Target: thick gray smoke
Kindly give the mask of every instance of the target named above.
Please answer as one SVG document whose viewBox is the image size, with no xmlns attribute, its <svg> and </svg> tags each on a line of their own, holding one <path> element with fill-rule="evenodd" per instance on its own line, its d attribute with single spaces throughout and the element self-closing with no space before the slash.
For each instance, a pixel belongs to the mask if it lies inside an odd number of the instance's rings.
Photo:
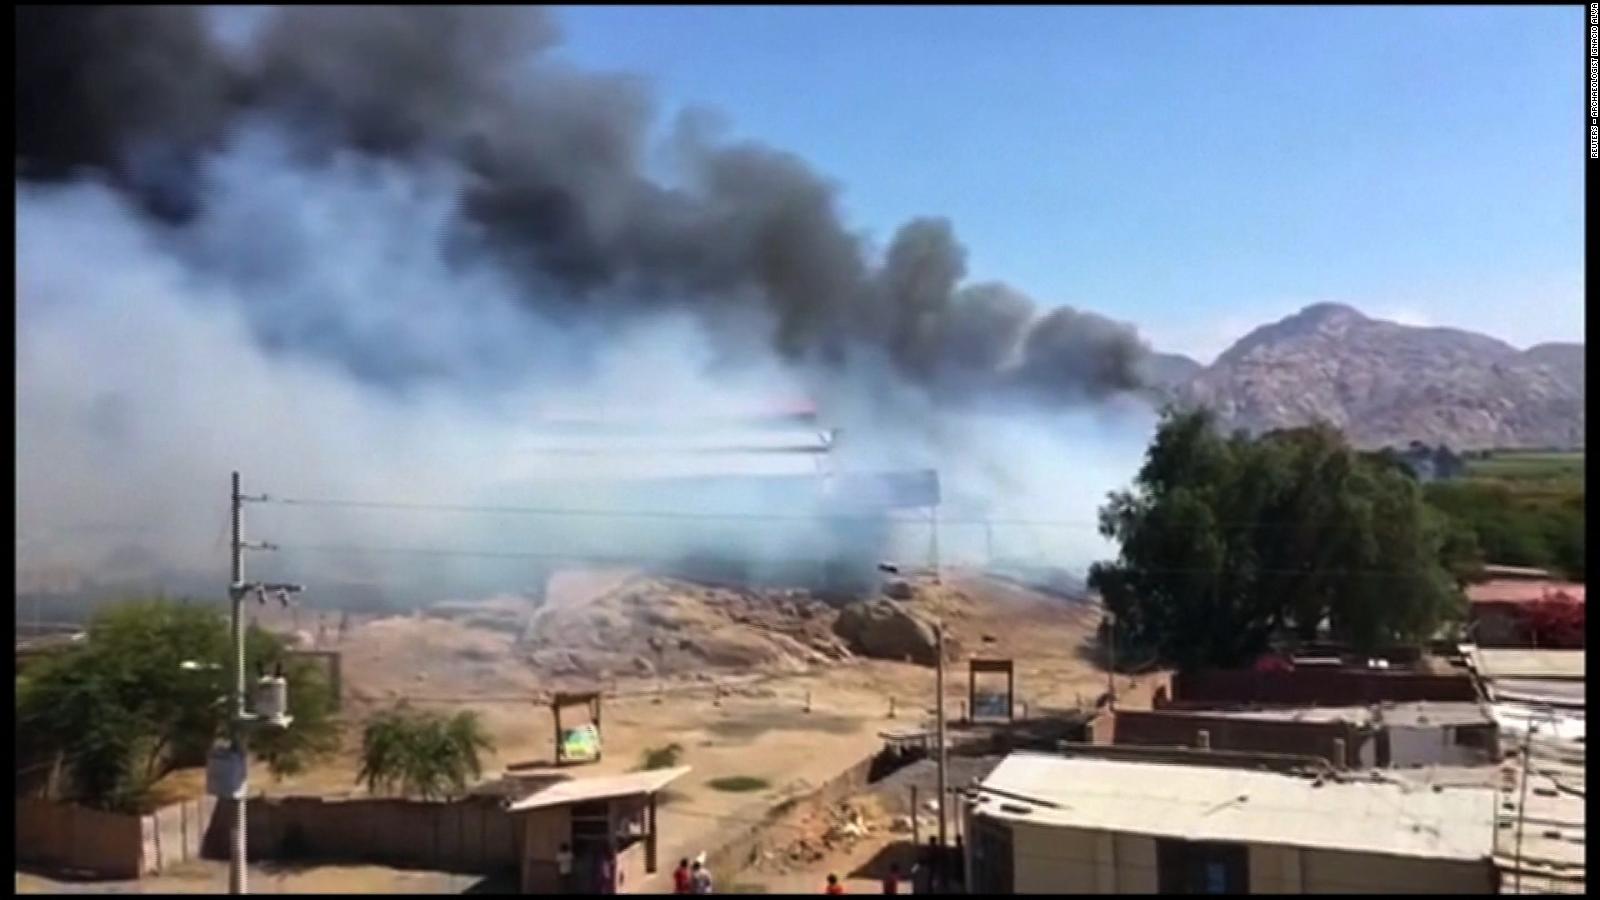
<svg viewBox="0 0 1600 900">
<path fill-rule="evenodd" d="M 1127 434 L 1117 458 L 1143 440 L 1144 412 L 1132 429 L 1102 421 L 1137 391 L 1145 349 L 1131 328 L 1065 307 L 1041 315 L 1028 297 L 999 283 L 968 283 L 964 250 L 947 220 L 918 218 L 876 249 L 840 221 L 832 185 L 793 156 L 756 144 L 715 142 L 686 122 L 666 136 L 677 168 L 666 181 L 645 174 L 654 110 L 638 80 L 572 71 L 547 55 L 559 35 L 543 11 L 505 8 L 298 8 L 270 11 L 243 42 L 222 41 L 201 9 L 25 6 L 16 12 L 19 347 L 18 517 L 26 549 L 78 555 L 122 545 L 119 528 L 189 564 L 208 557 L 226 470 L 324 495 L 506 501 L 505 487 L 528 475 L 524 431 L 559 399 L 592 412 L 617 407 L 747 410 L 775 396 L 815 396 L 861 466 L 939 466 L 989 507 L 1005 496 L 1056 518 L 1073 517 L 1073 543 L 1092 537 L 1092 506 L 1137 460 L 1086 465 L 1060 438 Z M 458 522 L 333 512 L 295 530 L 309 544 L 360 533 L 367 543 L 468 544 Z M 508 548 L 616 534 L 615 528 L 532 521 L 477 536 Z M 60 534 L 104 518 L 103 541 L 65 540 Z M 783 556 L 788 539 L 752 540 L 760 555 Z M 547 478 L 577 471 L 571 461 L 534 467 Z M 678 550 L 670 535 L 654 533 L 644 542 Z"/>
<path fill-rule="evenodd" d="M 1018 295 L 996 305 L 993 292 L 963 291 L 964 251 L 947 221 L 921 218 L 900 228 L 877 265 L 836 213 L 833 187 L 793 156 L 750 144 L 716 145 L 686 133 L 677 141 L 682 185 L 665 187 L 642 174 L 652 109 L 635 81 L 568 71 L 541 54 L 557 40 L 554 27 L 542 11 L 507 8 L 295 8 L 273 13 L 244 48 L 230 48 L 212 37 L 199 9 L 47 7 L 18 10 L 18 170 L 26 177 L 61 178 L 88 170 L 103 170 L 154 214 L 179 223 L 203 213 L 208 198 L 203 159 L 238 140 L 243 123 L 265 118 L 285 129 L 302 164 L 316 167 L 347 150 L 420 168 L 447 164 L 463 175 L 460 209 L 447 237 L 462 261 L 485 252 L 519 280 L 521 301 L 549 316 L 613 319 L 613 312 L 686 308 L 711 319 L 753 308 L 768 316 L 766 339 L 789 361 L 836 365 L 858 352 L 884 353 L 903 377 L 956 394 L 1026 388 L 1035 402 L 1072 402 L 1136 388 L 1141 346 L 1132 330 L 1090 314 L 1059 310 L 1030 325 L 1033 305 Z M 407 373 L 403 358 L 382 373 L 389 378 Z"/>
</svg>

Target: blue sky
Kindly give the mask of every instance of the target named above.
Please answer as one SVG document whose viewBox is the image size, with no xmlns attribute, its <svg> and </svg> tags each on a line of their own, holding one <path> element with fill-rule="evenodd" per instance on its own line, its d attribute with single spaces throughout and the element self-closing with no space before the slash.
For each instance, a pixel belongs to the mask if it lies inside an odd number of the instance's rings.
<svg viewBox="0 0 1600 900">
<path fill-rule="evenodd" d="M 1520 345 L 1583 338 L 1584 9 L 1573 7 L 1008 8 L 598 7 L 560 9 L 565 57 L 584 66 L 640 74 L 652 84 L 663 121 L 687 105 L 719 111 L 730 132 L 798 153 L 838 184 L 848 221 L 882 241 L 906 218 L 923 214 L 949 215 L 968 248 L 971 277 L 1007 280 L 1047 303 L 1069 303 L 1133 322 L 1158 346 L 1208 359 L 1250 328 L 1318 301 L 1348 302 L 1375 316 L 1484 331 Z"/>
</svg>

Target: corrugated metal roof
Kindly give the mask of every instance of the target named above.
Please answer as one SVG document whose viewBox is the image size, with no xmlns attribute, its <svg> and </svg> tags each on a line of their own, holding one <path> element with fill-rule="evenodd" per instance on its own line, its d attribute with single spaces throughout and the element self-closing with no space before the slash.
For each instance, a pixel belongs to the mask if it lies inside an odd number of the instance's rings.
<svg viewBox="0 0 1600 900">
<path fill-rule="evenodd" d="M 1269 707 L 1254 709 L 1165 709 L 1160 712 L 1173 715 L 1230 718 L 1258 721 L 1326 723 L 1331 722 L 1345 722 L 1357 725 L 1368 724 L 1374 717 L 1373 708 L 1366 706 L 1340 706 L 1308 707 Z"/>
<path fill-rule="evenodd" d="M 1575 708 L 1581 711 L 1586 706 L 1586 685 L 1584 681 L 1568 679 L 1541 679 L 1497 678 L 1491 683 L 1495 701 L 1518 701 L 1535 704 Z"/>
<path fill-rule="evenodd" d="M 1468 655 L 1469 661 L 1480 677 L 1487 679 L 1512 678 L 1547 679 L 1583 679 L 1585 675 L 1585 650 L 1491 649 L 1476 647 Z"/>
<path fill-rule="evenodd" d="M 1469 586 L 1466 591 L 1469 601 L 1475 604 L 1486 603 L 1532 603 L 1563 595 L 1581 603 L 1585 602 L 1585 584 L 1547 580 L 1507 579 L 1496 579 L 1482 583 Z"/>
<path fill-rule="evenodd" d="M 1473 788 L 1417 789 L 1392 781 L 1328 781 L 1319 786 L 1310 778 L 1247 770 L 1013 753 L 983 782 L 983 786 L 1006 792 L 1007 797 L 983 796 L 977 811 L 987 816 L 1045 825 L 1133 833 L 1190 840 L 1221 840 L 1441 859 L 1482 860 L 1493 853 L 1494 791 Z M 1035 798 L 1055 806 L 1021 802 L 1017 797 Z"/>
<path fill-rule="evenodd" d="M 558 783 L 509 805 L 510 812 L 518 812 L 560 805 L 655 792 L 690 771 L 690 767 L 684 767 L 570 780 Z"/>
<path fill-rule="evenodd" d="M 1551 579 L 1551 574 L 1548 569 L 1538 568 L 1491 564 L 1487 564 L 1482 567 L 1484 574 L 1494 577 L 1534 579 Z"/>
<path fill-rule="evenodd" d="M 1586 740 L 1586 719 L 1583 709 L 1567 709 L 1540 703 L 1534 704 L 1514 700 L 1510 701 L 1498 701 L 1491 705 L 1491 711 L 1504 736 L 1525 734 L 1531 725 L 1536 726 L 1539 733 L 1575 743 Z"/>
</svg>

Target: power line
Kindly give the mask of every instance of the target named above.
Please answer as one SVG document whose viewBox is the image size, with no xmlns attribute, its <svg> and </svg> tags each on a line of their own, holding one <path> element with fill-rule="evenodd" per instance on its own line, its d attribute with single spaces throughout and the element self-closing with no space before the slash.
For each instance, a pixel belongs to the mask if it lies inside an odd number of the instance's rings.
<svg viewBox="0 0 1600 900">
<path fill-rule="evenodd" d="M 405 547 L 348 544 L 276 544 L 277 549 L 309 552 L 390 554 L 441 557 L 457 557 L 564 560 L 626 564 L 683 562 L 695 554 L 649 556 L 640 554 L 604 554 L 573 551 L 567 552 L 504 551 L 469 548 Z M 1256 575 L 1290 575 L 1328 577 L 1373 577 L 1403 579 L 1416 577 L 1416 573 L 1381 569 L 1255 568 L 1249 570 Z M 1140 571 L 1173 574 L 1216 574 L 1221 570 L 1211 567 L 1141 567 Z M 763 562 L 826 564 L 836 562 L 835 558 L 784 556 L 767 557 Z"/>
<path fill-rule="evenodd" d="M 815 514 L 654 510 L 611 510 L 587 508 L 420 503 L 397 501 L 373 501 L 315 498 L 287 498 L 269 497 L 268 502 L 286 506 L 319 507 L 516 515 L 618 518 L 706 520 L 841 521 L 883 521 L 887 516 L 862 513 L 819 513 Z M 1005 518 L 940 518 L 941 523 L 964 524 L 1045 524 L 1098 527 L 1098 523 L 1084 520 L 1040 520 Z M 923 523 L 921 518 L 905 518 L 899 521 Z"/>
<path fill-rule="evenodd" d="M 690 554 L 674 556 L 649 556 L 638 554 L 612 554 L 577 552 L 535 552 L 448 548 L 370 546 L 364 545 L 316 544 L 277 544 L 279 550 L 326 553 L 407 555 L 427 557 L 552 560 L 623 565 L 636 565 L 644 563 L 670 563 L 683 562 Z M 771 560 L 780 563 L 808 563 L 822 565 L 835 561 L 827 558 L 785 557 Z"/>
<path fill-rule="evenodd" d="M 892 510 L 884 514 L 820 512 L 813 514 L 756 512 L 715 512 L 680 510 L 628 510 L 564 507 L 433 503 L 322 498 L 268 497 L 263 502 L 286 506 L 429 512 L 473 513 L 531 516 L 705 520 L 832 521 L 888 521 L 907 524 L 931 524 L 932 520 L 918 517 L 892 515 Z M 936 517 L 940 525 L 1069 527 L 1098 529 L 1101 523 L 1096 519 L 1066 519 L 1001 516 L 988 517 L 967 515 L 941 516 Z M 1216 523 L 1224 528 L 1280 528 L 1303 523 L 1299 520 L 1272 521 L 1241 520 Z"/>
<path fill-rule="evenodd" d="M 293 498 L 265 496 L 254 501 L 287 507 L 334 508 L 397 511 L 616 519 L 649 519 L 717 521 L 866 522 L 902 525 L 933 525 L 935 519 L 911 515 L 896 515 L 893 509 L 878 513 L 818 513 L 718 512 L 679 510 L 630 510 L 560 507 L 427 503 L 400 501 L 376 501 L 324 498 Z M 1100 529 L 1100 521 L 1092 519 L 1066 519 L 1005 516 L 939 515 L 936 524 L 961 526 Z M 1215 522 L 1224 529 L 1281 529 L 1304 524 L 1303 520 L 1262 521 L 1261 520 Z M 57 530 L 82 532 L 112 530 L 132 532 L 144 530 L 142 526 L 67 525 Z M 227 526 L 225 519 L 222 528 L 225 534 Z"/>
</svg>

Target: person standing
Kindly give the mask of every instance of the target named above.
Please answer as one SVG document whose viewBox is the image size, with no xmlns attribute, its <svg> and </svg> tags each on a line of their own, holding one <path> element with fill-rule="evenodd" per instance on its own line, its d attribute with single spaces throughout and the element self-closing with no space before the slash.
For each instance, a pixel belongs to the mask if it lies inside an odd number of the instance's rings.
<svg viewBox="0 0 1600 900">
<path fill-rule="evenodd" d="M 887 875 L 883 878 L 882 885 L 884 894 L 889 895 L 898 894 L 901 880 L 901 873 L 898 863 L 891 863 Z"/>
<path fill-rule="evenodd" d="M 682 858 L 673 873 L 673 894 L 688 894 L 693 893 L 693 875 L 688 858 Z"/>
<path fill-rule="evenodd" d="M 824 892 L 829 895 L 842 895 L 844 890 L 836 874 L 830 873 L 827 877 L 827 886 Z"/>
<path fill-rule="evenodd" d="M 561 893 L 573 893 L 576 886 L 572 883 L 573 865 L 573 854 L 569 844 L 562 842 L 556 854 L 556 863 Z"/>
<path fill-rule="evenodd" d="M 943 889 L 940 866 L 941 860 L 941 849 L 936 836 L 930 836 L 914 871 L 914 892 L 920 894 L 940 893 Z"/>
<path fill-rule="evenodd" d="M 712 876 L 703 863 L 704 853 L 693 862 L 691 874 L 692 890 L 694 894 L 713 894 Z"/>
<path fill-rule="evenodd" d="M 600 894 L 615 894 L 617 886 L 617 875 L 614 854 L 608 850 L 600 855 L 598 869 L 598 888 Z"/>
</svg>

